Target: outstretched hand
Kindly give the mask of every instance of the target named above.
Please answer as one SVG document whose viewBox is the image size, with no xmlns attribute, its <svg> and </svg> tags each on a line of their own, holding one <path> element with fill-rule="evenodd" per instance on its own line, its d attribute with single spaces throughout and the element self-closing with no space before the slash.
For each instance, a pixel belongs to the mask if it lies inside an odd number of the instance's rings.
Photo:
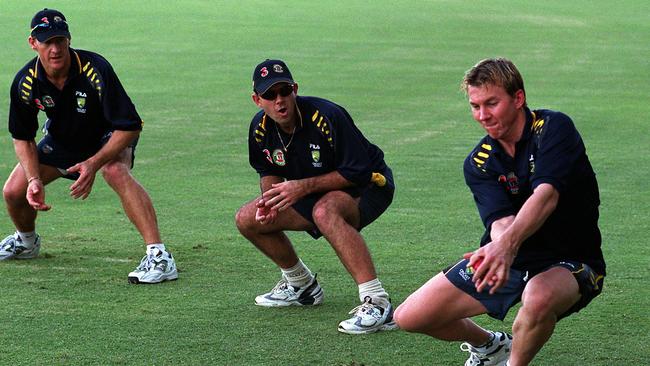
<svg viewBox="0 0 650 366">
<path fill-rule="evenodd" d="M 79 177 L 70 187 L 70 193 L 72 197 L 76 199 L 79 198 L 86 199 L 89 195 L 91 193 L 95 178 L 98 168 L 88 160 L 86 160 L 75 165 L 67 169 L 68 173 L 79 173 Z"/>
<path fill-rule="evenodd" d="M 31 207 L 39 211 L 46 211 L 51 209 L 51 206 L 45 203 L 45 191 L 43 183 L 40 179 L 31 179 L 28 184 L 26 194 L 26 198 Z"/>
</svg>

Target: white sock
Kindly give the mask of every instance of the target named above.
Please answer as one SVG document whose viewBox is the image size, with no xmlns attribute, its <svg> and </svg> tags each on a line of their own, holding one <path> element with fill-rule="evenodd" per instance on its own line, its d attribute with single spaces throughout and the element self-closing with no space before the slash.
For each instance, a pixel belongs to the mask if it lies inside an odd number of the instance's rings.
<svg viewBox="0 0 650 366">
<path fill-rule="evenodd" d="M 299 259 L 298 263 L 292 267 L 288 269 L 280 268 L 283 275 L 291 286 L 300 288 L 306 285 L 313 279 L 313 275 L 311 271 L 305 266 L 301 259 Z"/>
<path fill-rule="evenodd" d="M 359 297 L 361 302 L 363 303 L 366 297 L 370 297 L 372 299 L 372 303 L 379 306 L 383 308 L 387 308 L 390 302 L 388 293 L 384 289 L 380 281 L 376 277 L 375 279 L 358 285 L 359 291 Z"/>
<path fill-rule="evenodd" d="M 35 244 L 36 238 L 37 236 L 35 231 L 27 232 L 23 232 L 17 231 L 17 233 L 21 240 L 23 244 L 26 248 L 30 248 Z"/>
<path fill-rule="evenodd" d="M 154 243 L 152 244 L 148 244 L 147 247 L 147 253 L 151 253 L 149 252 L 154 250 L 152 249 L 157 249 L 161 251 L 161 252 L 165 252 L 166 251 L 165 246 L 163 243 Z"/>
</svg>

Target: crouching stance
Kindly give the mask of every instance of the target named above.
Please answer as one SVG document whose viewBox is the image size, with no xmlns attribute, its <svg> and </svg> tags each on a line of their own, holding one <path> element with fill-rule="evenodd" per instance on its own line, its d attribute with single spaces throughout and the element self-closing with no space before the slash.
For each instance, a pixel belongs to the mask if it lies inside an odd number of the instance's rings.
<svg viewBox="0 0 650 366">
<path fill-rule="evenodd" d="M 284 231 L 306 231 L 314 238 L 325 237 L 335 250 L 341 261 L 358 285 L 361 304 L 351 311 L 352 318 L 341 322 L 337 330 L 345 333 L 360 334 L 395 328 L 392 306 L 388 295 L 377 277 L 370 253 L 359 231 L 380 216 L 392 202 L 394 185 L 391 171 L 384 161 L 382 151 L 366 139 L 357 128 L 345 109 L 329 101 L 314 97 L 297 97 L 298 87 L 285 63 L 279 60 L 266 60 L 255 68 L 253 76 L 254 88 L 252 99 L 262 110 L 253 118 L 248 139 L 250 164 L 260 175 L 261 196 L 244 205 L 236 214 L 236 223 L 241 233 L 281 269 L 281 280 L 271 291 L 255 298 L 256 305 L 264 306 L 319 305 L 323 300 L 323 291 L 315 276 L 298 256 Z"/>
<path fill-rule="evenodd" d="M 70 190 L 71 197 L 86 199 L 91 193 L 96 174 L 99 170 L 108 184 L 119 196 L 125 211 L 142 236 L 147 246 L 146 253 L 138 267 L 127 276 L 130 283 L 155 283 L 178 278 L 174 259 L 161 241 L 155 212 L 149 195 L 130 173 L 135 157 L 134 153 L 142 125 L 142 121 L 108 61 L 96 53 L 70 48 L 70 32 L 64 15 L 53 9 L 43 9 L 32 18 L 29 45 L 39 54 L 18 72 L 11 87 L 10 100 L 9 130 L 14 140 L 15 151 L 19 162 L 5 183 L 3 193 L 8 212 L 17 230 L 0 242 L 0 260 L 36 258 L 40 251 L 41 239 L 36 232 L 35 223 L 38 211 L 46 211 L 51 208 L 45 201 L 45 185 L 61 177 L 73 180 Z M 48 118 L 44 128 L 46 134 L 37 145 L 35 139 L 38 128 L 37 113 L 44 110 Z"/>
<path fill-rule="evenodd" d="M 471 354 L 465 365 L 528 365 L 551 336 L 558 320 L 584 308 L 601 291 L 606 268 L 601 249 L 601 235 L 597 224 L 599 200 L 598 186 L 581 138 L 570 118 L 562 113 L 544 109 L 532 111 L 527 108 L 523 80 L 514 64 L 505 59 L 488 59 L 480 62 L 467 72 L 462 85 L 468 95 L 473 117 L 488 133 L 464 161 L 465 180 L 471 190 L 486 230 L 479 249 L 465 255 L 463 259 L 437 275 L 408 297 L 395 312 L 396 323 L 404 330 L 423 333 L 442 340 L 463 342 L 461 349 Z M 513 324 L 513 337 L 506 333 L 485 330 L 472 321 L 469 317 L 486 313 L 502 321 L 509 309 L 520 301 L 522 305 Z"/>
</svg>

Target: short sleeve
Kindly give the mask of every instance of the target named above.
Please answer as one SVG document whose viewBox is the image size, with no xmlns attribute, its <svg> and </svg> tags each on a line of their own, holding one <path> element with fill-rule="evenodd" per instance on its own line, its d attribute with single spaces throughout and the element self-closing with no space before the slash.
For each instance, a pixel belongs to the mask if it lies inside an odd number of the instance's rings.
<svg viewBox="0 0 650 366">
<path fill-rule="evenodd" d="M 544 124 L 541 131 L 535 131 L 538 146 L 535 164 L 535 171 L 531 178 L 531 184 L 533 189 L 543 183 L 550 184 L 561 193 L 565 191 L 574 167 L 576 163 L 585 153 L 585 148 L 581 138 L 572 121 L 569 117 L 559 112 L 555 112 L 544 119 Z"/>
<path fill-rule="evenodd" d="M 20 72 L 15 78 L 11 86 L 10 93 L 10 102 L 8 126 L 9 131 L 14 139 L 21 140 L 33 140 L 36 136 L 38 128 L 38 110 L 31 100 L 31 96 L 30 92 L 32 88 L 31 83 Z"/>
<path fill-rule="evenodd" d="M 498 180 L 499 174 L 491 171 L 488 167 L 477 167 L 473 162 L 473 157 L 477 152 L 475 149 L 466 159 L 464 163 L 464 174 L 466 183 L 472 193 L 476 205 L 485 228 L 489 228 L 494 221 L 507 216 L 515 215 L 517 210 L 511 201 L 503 187 Z"/>
<path fill-rule="evenodd" d="M 360 186 L 368 184 L 372 176 L 372 163 L 369 154 L 369 144 L 355 125 L 352 119 L 345 109 L 341 108 L 333 114 L 331 122 L 333 126 L 334 132 L 333 138 L 335 146 L 336 160 L 336 169 L 346 179 Z"/>
</svg>

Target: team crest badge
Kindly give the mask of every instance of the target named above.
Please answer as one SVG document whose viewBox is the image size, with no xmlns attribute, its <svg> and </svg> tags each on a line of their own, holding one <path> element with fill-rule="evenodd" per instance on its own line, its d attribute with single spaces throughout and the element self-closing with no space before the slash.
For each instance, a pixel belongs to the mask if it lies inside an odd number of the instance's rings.
<svg viewBox="0 0 650 366">
<path fill-rule="evenodd" d="M 312 150 L 311 153 L 312 161 L 313 159 L 312 165 L 317 168 L 323 167 L 322 166 L 322 162 L 320 162 L 320 151 L 318 150 Z"/>
<path fill-rule="evenodd" d="M 86 98 L 82 97 L 78 97 L 77 100 L 77 104 L 78 108 L 85 108 Z"/>
<path fill-rule="evenodd" d="M 55 106 L 55 103 L 52 97 L 48 95 L 44 95 L 46 96 L 43 96 L 43 103 L 45 106 L 50 108 Z"/>
<path fill-rule="evenodd" d="M 286 164 L 285 156 L 283 151 L 281 149 L 277 149 L 275 150 L 274 150 L 272 155 L 273 161 L 276 165 L 281 166 L 285 166 Z"/>
<path fill-rule="evenodd" d="M 510 193 L 514 195 L 518 194 L 519 192 L 519 184 L 518 179 L 514 172 L 510 172 L 506 175 L 508 176 L 502 175 L 501 174 L 498 178 L 498 182 L 505 185 L 506 190 Z"/>
</svg>

